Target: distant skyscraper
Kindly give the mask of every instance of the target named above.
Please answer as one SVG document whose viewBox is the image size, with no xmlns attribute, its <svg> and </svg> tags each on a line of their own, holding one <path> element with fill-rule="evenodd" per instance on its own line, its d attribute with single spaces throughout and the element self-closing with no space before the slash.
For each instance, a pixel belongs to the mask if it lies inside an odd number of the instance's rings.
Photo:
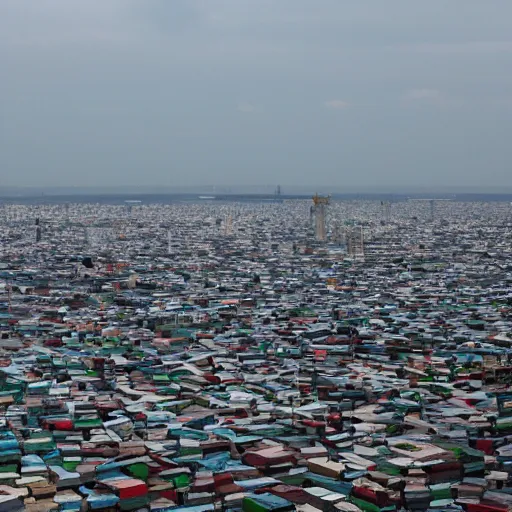
<svg viewBox="0 0 512 512">
<path fill-rule="evenodd" d="M 39 243 L 41 240 L 41 232 L 40 219 L 38 218 L 35 219 L 36 233 L 36 243 Z"/>
<path fill-rule="evenodd" d="M 313 199 L 313 208 L 312 213 L 314 214 L 315 224 L 315 237 L 317 241 L 326 241 L 327 236 L 326 231 L 326 217 L 327 207 L 330 202 L 330 198 L 327 196 L 318 196 L 318 194 L 315 194 L 312 199 Z"/>
<path fill-rule="evenodd" d="M 65 203 L 64 207 L 65 211 L 65 220 L 66 224 L 68 224 L 70 223 L 69 212 L 69 203 Z"/>
<path fill-rule="evenodd" d="M 362 226 L 356 226 L 348 229 L 346 235 L 347 251 L 349 256 L 355 259 L 364 259 L 364 235 Z"/>
</svg>

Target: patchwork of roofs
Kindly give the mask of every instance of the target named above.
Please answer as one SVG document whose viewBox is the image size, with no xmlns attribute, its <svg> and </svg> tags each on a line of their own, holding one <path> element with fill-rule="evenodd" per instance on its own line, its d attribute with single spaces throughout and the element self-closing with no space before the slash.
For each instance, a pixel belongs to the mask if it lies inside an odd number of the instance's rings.
<svg viewBox="0 0 512 512">
<path fill-rule="evenodd" d="M 512 511 L 512 319 L 511 208 L 509 204 L 439 202 L 434 219 L 427 203 L 404 201 L 386 208 L 385 221 L 381 201 L 330 201 L 327 222 L 327 242 L 314 241 L 309 201 L 292 200 L 272 203 L 187 202 L 166 205 L 4 204 L 0 210 L 0 511 L 214 511 L 275 512 L 438 511 L 499 512 Z M 357 226 L 364 238 L 364 254 L 347 251 L 345 234 Z"/>
</svg>

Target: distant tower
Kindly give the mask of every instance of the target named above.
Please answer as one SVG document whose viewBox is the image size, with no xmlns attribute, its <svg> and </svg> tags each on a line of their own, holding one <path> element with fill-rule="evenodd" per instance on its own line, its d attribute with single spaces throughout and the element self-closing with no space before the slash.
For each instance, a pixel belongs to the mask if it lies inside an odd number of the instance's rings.
<svg viewBox="0 0 512 512">
<path fill-rule="evenodd" d="M 435 203 L 434 199 L 431 199 L 430 202 L 430 218 L 431 222 L 433 222 L 435 217 Z"/>
<path fill-rule="evenodd" d="M 362 226 L 354 227 L 348 228 L 346 235 L 347 251 L 349 256 L 355 259 L 364 260 L 364 235 Z"/>
<path fill-rule="evenodd" d="M 168 234 L 167 232 L 168 238 L 168 248 L 167 250 L 168 254 L 172 254 L 172 237 L 171 230 L 168 230 Z"/>
<path fill-rule="evenodd" d="M 326 241 L 326 215 L 327 207 L 330 202 L 330 197 L 326 196 L 318 196 L 318 194 L 315 194 L 312 199 L 313 199 L 313 211 L 315 222 L 315 237 L 317 241 Z"/>
<path fill-rule="evenodd" d="M 65 219 L 66 223 L 69 223 L 69 204 L 67 201 L 64 205 L 65 213 Z"/>
<path fill-rule="evenodd" d="M 343 239 L 341 227 L 339 222 L 336 222 L 334 226 L 333 238 L 333 242 L 336 244 L 341 244 L 343 243 Z"/>
<path fill-rule="evenodd" d="M 280 197 L 281 195 L 281 186 L 279 185 L 277 185 L 276 192 L 276 196 Z"/>
<path fill-rule="evenodd" d="M 38 218 L 35 219 L 36 233 L 36 243 L 39 243 L 41 240 L 41 232 L 40 219 Z"/>
<path fill-rule="evenodd" d="M 227 216 L 225 224 L 225 229 L 224 233 L 226 237 L 227 236 L 231 234 L 232 226 L 232 221 L 233 219 L 232 214 L 230 211 L 229 214 Z"/>
</svg>

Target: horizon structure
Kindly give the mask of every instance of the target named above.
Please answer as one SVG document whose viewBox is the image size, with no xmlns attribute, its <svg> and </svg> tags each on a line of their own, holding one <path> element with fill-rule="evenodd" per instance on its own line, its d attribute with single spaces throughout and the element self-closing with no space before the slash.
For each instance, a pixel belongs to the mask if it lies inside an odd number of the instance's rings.
<svg viewBox="0 0 512 512">
<path fill-rule="evenodd" d="M 315 231 L 315 239 L 321 242 L 325 242 L 327 238 L 326 231 L 326 216 L 327 208 L 330 202 L 330 196 L 320 196 L 316 193 L 313 197 L 313 207 L 312 212 L 314 217 Z"/>
<path fill-rule="evenodd" d="M 347 252 L 350 257 L 356 260 L 364 261 L 365 257 L 364 244 L 364 234 L 362 226 L 356 226 L 347 228 L 346 236 Z"/>
<path fill-rule="evenodd" d="M 36 241 L 36 243 L 39 243 L 41 240 L 41 231 L 40 220 L 38 216 L 35 220 L 36 231 L 35 235 Z"/>
<path fill-rule="evenodd" d="M 52 203 L 61 204 L 72 203 L 116 201 L 120 204 L 132 204 L 132 206 L 149 201 L 157 202 L 183 196 L 187 199 L 194 198 L 223 200 L 245 196 L 264 197 L 277 200 L 292 199 L 311 199 L 311 193 L 306 188 L 290 186 L 284 189 L 283 185 L 277 185 L 273 191 L 250 190 L 245 187 L 240 188 L 234 187 L 228 191 L 224 190 L 218 194 L 206 192 L 204 186 L 190 187 L 186 190 L 182 187 L 171 189 L 163 187 L 139 187 L 135 190 L 131 187 L 121 187 L 117 189 L 86 187 L 76 187 L 71 189 L 64 187 L 43 188 L 25 187 L 16 189 L 1 187 L 0 192 L 0 199 L 7 204 L 20 201 L 42 204 Z M 341 190 L 336 187 L 329 187 L 329 198 L 351 198 L 358 199 L 365 197 L 370 200 L 382 200 L 381 220 L 386 221 L 386 203 L 391 203 L 390 213 L 393 218 L 393 207 L 396 201 L 422 201 L 427 202 L 434 199 L 436 208 L 441 201 L 455 201 L 459 199 L 488 201 L 505 200 L 512 202 L 512 189 L 503 188 L 499 191 L 468 190 L 464 188 L 458 190 L 446 191 L 396 190 L 379 189 L 379 191 L 348 188 Z"/>
</svg>

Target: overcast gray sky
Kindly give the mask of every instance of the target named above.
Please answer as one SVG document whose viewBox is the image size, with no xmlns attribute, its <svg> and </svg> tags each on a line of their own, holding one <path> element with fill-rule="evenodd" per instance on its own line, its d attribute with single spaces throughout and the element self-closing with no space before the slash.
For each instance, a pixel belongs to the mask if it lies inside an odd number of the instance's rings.
<svg viewBox="0 0 512 512">
<path fill-rule="evenodd" d="M 131 185 L 268 184 L 370 188 L 380 187 L 464 186 L 512 186 L 512 57 L 512 0 L 4 0 L 0 0 L 0 185 Z"/>
</svg>

